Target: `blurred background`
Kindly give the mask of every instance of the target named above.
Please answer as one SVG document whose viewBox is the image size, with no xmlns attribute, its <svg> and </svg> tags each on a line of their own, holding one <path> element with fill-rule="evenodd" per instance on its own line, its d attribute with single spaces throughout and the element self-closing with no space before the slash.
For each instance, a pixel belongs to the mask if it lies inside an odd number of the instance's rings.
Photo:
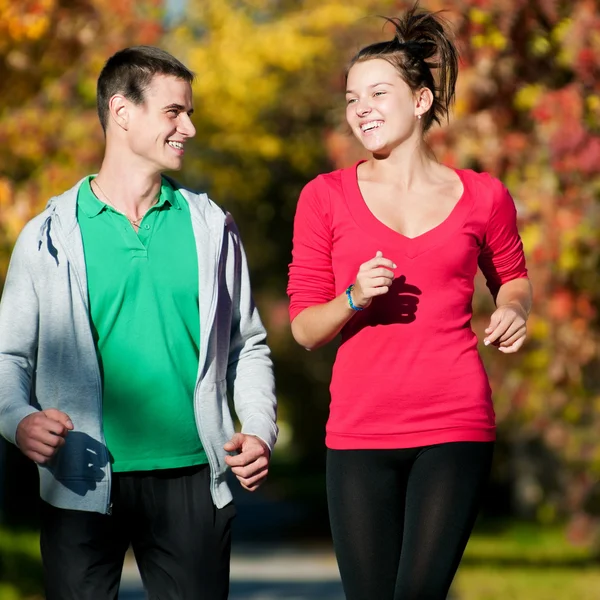
<svg viewBox="0 0 600 600">
<path fill-rule="evenodd" d="M 232 599 L 297 598 L 342 599 L 329 537 L 324 490 L 324 427 L 328 410 L 328 385 L 335 346 L 307 353 L 291 339 L 285 291 L 295 205 L 302 186 L 318 173 L 349 165 L 362 155 L 344 125 L 344 65 L 353 53 L 369 42 L 390 37 L 377 15 L 393 16 L 413 3 L 394 0 L 0 0 L 0 290 L 16 236 L 28 219 L 43 209 L 48 199 L 100 167 L 104 141 L 95 110 L 95 81 L 107 57 L 127 45 L 148 44 L 165 47 L 198 74 L 194 89 L 196 137 L 187 150 L 184 169 L 175 176 L 184 183 L 206 192 L 235 215 L 249 256 L 256 299 L 269 334 L 278 382 L 280 436 L 268 484 L 253 496 L 236 490 L 239 512 L 235 530 Z M 526 347 L 514 357 L 481 347 L 494 392 L 499 434 L 494 470 L 484 507 L 452 590 L 455 600 L 600 599 L 600 318 L 600 1 L 591 0 L 421 0 L 421 7 L 444 10 L 456 33 L 462 57 L 455 107 L 448 126 L 431 130 L 428 141 L 440 161 L 452 166 L 488 171 L 506 183 L 516 201 L 535 297 Z M 37 476 L 33 467 L 11 445 L 0 443 L 0 600 L 42 599 L 37 533 Z M 474 331 L 484 330 L 493 304 L 480 280 L 475 300 Z"/>
</svg>

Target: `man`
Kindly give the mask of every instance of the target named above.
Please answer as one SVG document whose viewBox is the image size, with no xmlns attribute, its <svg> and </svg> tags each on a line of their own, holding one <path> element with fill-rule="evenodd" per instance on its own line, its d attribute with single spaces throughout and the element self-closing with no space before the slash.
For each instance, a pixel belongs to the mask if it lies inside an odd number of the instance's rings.
<svg viewBox="0 0 600 600">
<path fill-rule="evenodd" d="M 160 173 L 181 168 L 186 144 L 196 133 L 191 120 L 193 73 L 162 49 L 141 46 L 122 50 L 108 60 L 98 79 L 98 112 L 106 138 L 105 156 L 98 175 L 84 178 L 73 189 L 50 201 L 45 211 L 26 225 L 14 248 L 0 307 L 0 431 L 39 465 L 41 496 L 41 546 L 48 600 L 101 600 L 116 599 L 125 552 L 131 543 L 150 599 L 165 600 L 227 599 L 229 583 L 230 527 L 234 511 L 224 474 L 228 465 L 246 490 L 255 490 L 265 478 L 277 433 L 273 374 L 265 333 L 251 296 L 245 258 L 235 222 L 206 197 L 183 188 Z M 230 389 L 243 432 L 235 433 L 227 401 Z"/>
</svg>

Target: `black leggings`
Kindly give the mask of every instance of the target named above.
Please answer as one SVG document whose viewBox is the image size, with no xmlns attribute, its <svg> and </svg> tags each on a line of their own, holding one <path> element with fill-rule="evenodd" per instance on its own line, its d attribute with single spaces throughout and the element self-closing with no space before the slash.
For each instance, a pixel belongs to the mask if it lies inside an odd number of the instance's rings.
<svg viewBox="0 0 600 600">
<path fill-rule="evenodd" d="M 417 448 L 390 450 L 327 450 L 327 490 L 331 527 L 337 559 L 347 600 L 445 600 L 476 518 L 482 493 L 488 481 L 494 446 L 493 442 L 455 442 Z"/>
</svg>

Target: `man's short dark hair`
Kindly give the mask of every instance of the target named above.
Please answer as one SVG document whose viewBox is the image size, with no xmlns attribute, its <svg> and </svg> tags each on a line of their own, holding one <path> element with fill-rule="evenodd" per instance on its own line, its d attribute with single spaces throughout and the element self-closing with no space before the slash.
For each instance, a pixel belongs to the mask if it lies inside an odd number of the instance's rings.
<svg viewBox="0 0 600 600">
<path fill-rule="evenodd" d="M 144 102 L 144 93 L 155 75 L 168 75 L 184 80 L 191 84 L 194 79 L 194 74 L 178 60 L 166 51 L 150 46 L 136 46 L 121 50 L 108 59 L 99 76 L 97 86 L 97 106 L 100 122 L 105 133 L 107 128 L 109 112 L 109 99 L 116 94 L 122 94 L 130 101 L 138 105 Z"/>
</svg>

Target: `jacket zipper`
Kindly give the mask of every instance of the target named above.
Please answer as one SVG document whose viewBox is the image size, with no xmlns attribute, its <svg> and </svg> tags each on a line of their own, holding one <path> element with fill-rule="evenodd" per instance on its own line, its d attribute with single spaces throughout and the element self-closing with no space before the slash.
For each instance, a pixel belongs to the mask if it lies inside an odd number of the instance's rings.
<svg viewBox="0 0 600 600">
<path fill-rule="evenodd" d="M 194 392 L 194 410 L 199 437 L 206 454 L 211 472 L 211 481 L 210 486 L 213 490 L 214 475 L 218 472 L 218 467 L 212 454 L 212 448 L 207 448 L 203 432 L 199 401 L 199 390 L 201 382 L 201 374 L 207 359 L 210 334 L 204 336 L 204 332 L 210 332 L 214 324 L 217 303 L 216 301 L 218 294 L 218 279 L 219 265 L 221 257 L 221 250 L 225 228 L 225 224 L 223 221 L 223 227 L 220 231 L 214 265 L 211 300 L 205 323 L 200 322 L 201 347 L 204 344 L 205 351 L 201 352 L 197 379 Z M 203 344 L 202 339 L 207 341 Z M 202 322 L 202 314 L 200 318 Z"/>
</svg>

